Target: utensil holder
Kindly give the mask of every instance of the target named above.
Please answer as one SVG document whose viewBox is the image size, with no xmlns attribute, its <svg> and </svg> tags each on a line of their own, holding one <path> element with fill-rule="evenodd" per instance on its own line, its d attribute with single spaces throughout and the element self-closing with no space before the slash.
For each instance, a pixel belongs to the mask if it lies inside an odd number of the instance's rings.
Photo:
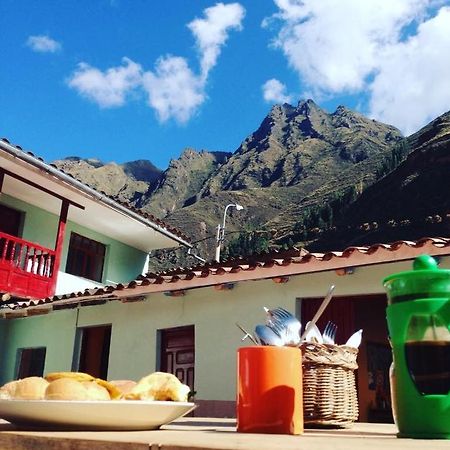
<svg viewBox="0 0 450 450">
<path fill-rule="evenodd" d="M 298 435 L 303 433 L 302 394 L 302 378 L 298 374 L 302 356 L 298 348 L 284 346 L 280 347 L 265 345 L 239 348 L 237 354 L 237 431 L 247 433 L 261 433 Z"/>
<path fill-rule="evenodd" d="M 302 355 L 304 428 L 328 427 L 333 428 L 349 428 L 358 417 L 358 404 L 354 370 L 358 367 L 356 360 L 359 349 L 342 345 L 317 344 L 313 343 L 305 343 L 301 345 Z"/>
</svg>

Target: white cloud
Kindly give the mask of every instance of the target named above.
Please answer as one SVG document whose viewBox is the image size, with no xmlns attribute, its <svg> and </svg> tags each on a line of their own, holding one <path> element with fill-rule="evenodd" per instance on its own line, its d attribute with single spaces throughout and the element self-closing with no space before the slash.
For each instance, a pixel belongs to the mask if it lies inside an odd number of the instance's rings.
<svg viewBox="0 0 450 450">
<path fill-rule="evenodd" d="M 233 29 L 242 30 L 242 21 L 245 15 L 245 9 L 238 3 L 224 4 L 219 2 L 215 6 L 207 8 L 203 11 L 205 19 L 196 19 L 187 25 L 195 36 L 201 56 L 201 76 L 205 79 L 211 69 L 215 66 L 222 47 L 228 38 L 228 32 Z"/>
<path fill-rule="evenodd" d="M 122 106 L 125 102 L 127 94 L 140 85 L 142 81 L 142 69 L 140 65 L 127 58 L 122 58 L 123 65 L 118 67 L 109 68 L 104 72 L 85 63 L 80 63 L 77 69 L 68 81 L 68 85 L 76 90 L 83 96 L 96 103 L 103 108 L 108 108 Z"/>
<path fill-rule="evenodd" d="M 386 122 L 399 126 L 406 135 L 416 131 L 431 120 L 450 109 L 450 58 L 446 55 L 450 55 L 450 8 L 442 8 L 436 17 L 420 25 L 417 34 L 406 41 L 386 50 L 383 56 L 383 63 L 373 82 L 370 87 L 371 94 L 370 109 L 372 116 Z"/>
<path fill-rule="evenodd" d="M 330 97 L 336 94 L 350 94 L 369 93 L 369 112 L 376 118 L 394 124 L 406 133 L 413 131 L 450 107 L 450 92 L 448 88 L 449 68 L 450 39 L 448 31 L 450 27 L 449 7 L 442 7 L 442 0 L 399 0 L 381 3 L 377 0 L 274 0 L 278 8 L 278 13 L 262 24 L 281 23 L 281 28 L 273 44 L 284 53 L 290 66 L 297 72 L 305 90 L 316 97 Z M 432 10 L 441 7 L 439 14 L 430 18 Z"/>
<path fill-rule="evenodd" d="M 194 20 L 187 25 L 194 36 L 199 53 L 200 63 L 200 74 L 194 73 L 185 58 L 171 55 L 161 57 L 157 60 L 154 71 L 143 71 L 140 65 L 127 58 L 123 59 L 124 65 L 120 67 L 113 67 L 104 72 L 85 63 L 81 63 L 68 82 L 69 86 L 75 89 L 82 95 L 97 103 L 102 107 L 111 107 L 122 106 L 125 102 L 128 93 L 138 88 L 144 90 L 148 97 L 148 103 L 156 112 L 158 119 L 162 122 L 172 119 L 184 124 L 192 117 L 207 98 L 205 91 L 208 76 L 211 70 L 216 64 L 222 48 L 228 39 L 229 33 L 232 29 L 240 30 L 245 13 L 245 9 L 238 3 L 225 4 L 218 2 L 215 6 L 207 8 L 203 11 L 205 18 Z"/>
<path fill-rule="evenodd" d="M 364 88 L 367 78 L 379 65 L 379 53 L 387 46 L 394 44 L 398 41 L 403 27 L 411 23 L 414 18 L 423 13 L 427 3 L 427 0 L 405 0 L 388 2 L 381 7 L 379 0 L 323 0 L 319 1 L 311 0 L 275 0 L 280 10 L 279 16 L 284 22 L 276 42 L 287 58 L 289 63 L 301 76 L 306 83 L 317 90 L 326 92 L 357 91 Z"/>
<path fill-rule="evenodd" d="M 289 103 L 292 97 L 286 94 L 286 86 L 276 79 L 271 79 L 267 81 L 262 87 L 264 100 L 271 103 Z"/>
<path fill-rule="evenodd" d="M 184 123 L 188 121 L 205 99 L 204 87 L 201 81 L 190 69 L 185 59 L 180 57 L 167 56 L 158 60 L 156 67 L 156 72 L 146 72 L 143 77 L 143 86 L 148 94 L 148 103 L 156 112 L 160 121 L 164 122 L 173 117 L 177 122 Z"/>
<path fill-rule="evenodd" d="M 26 45 L 36 52 L 45 53 L 55 53 L 61 49 L 61 44 L 55 40 L 50 38 L 49 36 L 43 35 L 36 35 L 34 36 L 29 36 L 26 42 Z"/>
</svg>

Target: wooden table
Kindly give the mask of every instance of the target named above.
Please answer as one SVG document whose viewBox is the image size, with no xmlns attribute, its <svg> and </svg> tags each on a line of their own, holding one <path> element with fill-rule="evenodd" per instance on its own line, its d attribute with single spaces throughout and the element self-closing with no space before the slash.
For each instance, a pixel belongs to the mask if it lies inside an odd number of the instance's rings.
<svg viewBox="0 0 450 450">
<path fill-rule="evenodd" d="M 418 449 L 430 448 L 450 450 L 450 440 L 434 440 L 402 439 L 396 438 L 396 426 L 391 424 L 378 424 L 356 423 L 351 429 L 327 430 L 307 430 L 300 436 L 237 433 L 235 419 L 218 419 L 189 417 L 181 419 L 159 430 L 147 431 L 76 431 L 24 430 L 0 420 L 0 450 L 147 450 L 180 450 L 185 449 L 208 450 L 212 449 L 229 450 L 233 449 L 252 450 L 332 450 L 342 450 L 361 449 L 365 450 Z"/>
</svg>

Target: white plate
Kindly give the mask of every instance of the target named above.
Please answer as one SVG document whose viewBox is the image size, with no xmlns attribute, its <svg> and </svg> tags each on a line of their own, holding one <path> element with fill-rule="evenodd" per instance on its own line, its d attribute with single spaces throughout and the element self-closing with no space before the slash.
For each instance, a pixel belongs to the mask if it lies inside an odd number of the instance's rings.
<svg viewBox="0 0 450 450">
<path fill-rule="evenodd" d="M 0 417 L 12 423 L 23 425 L 28 425 L 49 427 L 106 430 L 143 430 L 156 429 L 192 411 L 197 405 L 187 402 L 129 400 L 115 401 L 68 401 L 46 400 L 0 400 Z"/>
</svg>

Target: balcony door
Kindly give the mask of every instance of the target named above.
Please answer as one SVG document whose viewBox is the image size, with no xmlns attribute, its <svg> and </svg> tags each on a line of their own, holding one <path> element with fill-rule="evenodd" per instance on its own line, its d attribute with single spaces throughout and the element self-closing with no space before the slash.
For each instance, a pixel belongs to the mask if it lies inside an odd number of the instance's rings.
<svg viewBox="0 0 450 450">
<path fill-rule="evenodd" d="M 0 231 L 8 234 L 14 236 L 19 237 L 22 223 L 23 214 L 19 211 L 1 204 L 0 205 Z"/>
<path fill-rule="evenodd" d="M 6 233 L 13 236 L 19 237 L 23 221 L 23 214 L 19 211 L 9 207 L 0 204 L 0 232 Z M 5 240 L 5 237 L 0 237 L 0 259 L 10 260 L 12 256 L 13 244 L 9 241 Z M 4 256 L 5 245 L 7 248 Z M 7 241 L 10 244 L 6 244 Z"/>
</svg>

